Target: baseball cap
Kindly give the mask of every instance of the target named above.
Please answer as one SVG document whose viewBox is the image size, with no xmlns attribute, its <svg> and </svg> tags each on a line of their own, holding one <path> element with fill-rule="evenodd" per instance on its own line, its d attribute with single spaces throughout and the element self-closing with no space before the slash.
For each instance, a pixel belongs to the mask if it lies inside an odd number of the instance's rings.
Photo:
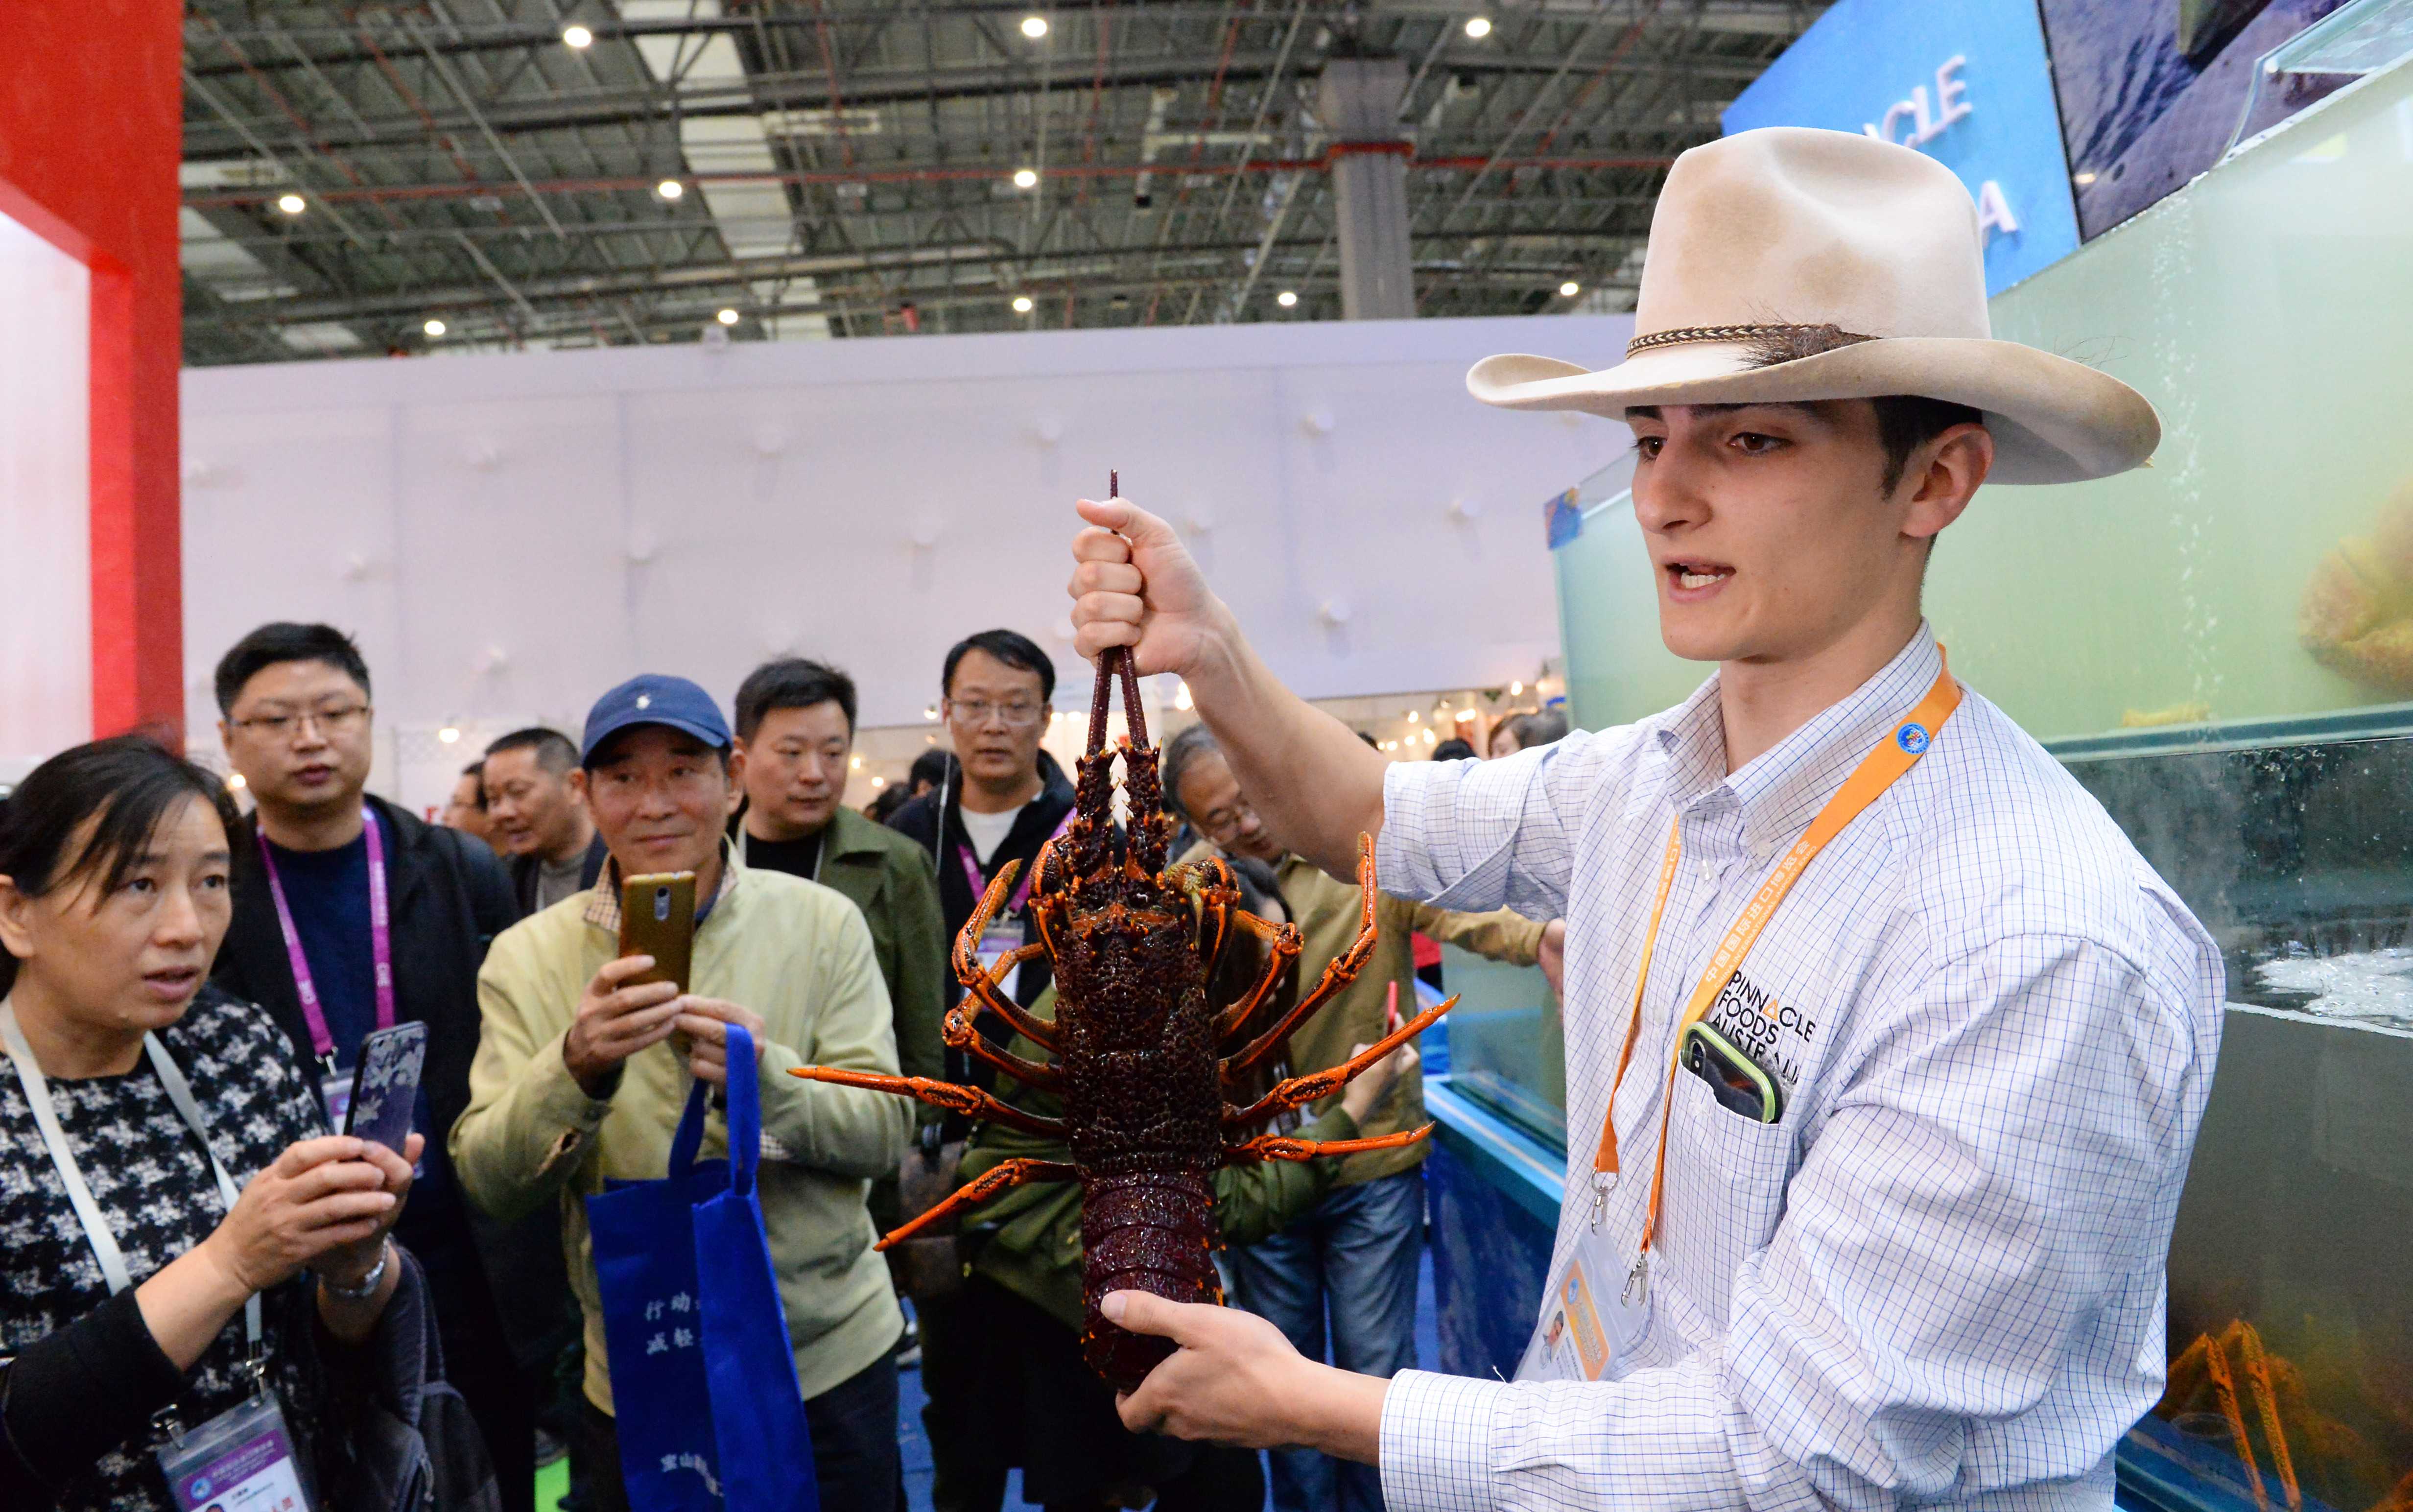
<svg viewBox="0 0 2413 1512">
<path fill-rule="evenodd" d="M 582 764 L 591 764 L 600 748 L 617 733 L 635 726 L 658 725 L 680 731 L 716 749 L 729 749 L 733 738 L 716 701 L 700 685 L 682 677 L 648 674 L 630 678 L 603 694 L 592 707 L 586 720 L 582 744 Z"/>
</svg>

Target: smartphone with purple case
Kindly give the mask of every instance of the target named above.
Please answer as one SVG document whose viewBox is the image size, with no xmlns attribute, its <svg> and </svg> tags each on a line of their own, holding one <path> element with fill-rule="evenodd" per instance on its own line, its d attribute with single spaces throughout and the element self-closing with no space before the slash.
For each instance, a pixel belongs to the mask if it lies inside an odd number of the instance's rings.
<svg viewBox="0 0 2413 1512">
<path fill-rule="evenodd" d="M 363 1041 L 356 1070 L 352 1097 L 343 1132 L 383 1146 L 399 1154 L 405 1152 L 422 1076 L 427 1046 L 427 1026 L 415 1020 L 372 1032 Z"/>
</svg>

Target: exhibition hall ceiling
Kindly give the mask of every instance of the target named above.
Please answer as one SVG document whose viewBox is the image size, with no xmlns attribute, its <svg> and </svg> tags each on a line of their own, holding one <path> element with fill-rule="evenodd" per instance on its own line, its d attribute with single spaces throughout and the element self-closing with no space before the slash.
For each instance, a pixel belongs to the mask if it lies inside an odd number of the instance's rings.
<svg viewBox="0 0 2413 1512">
<path fill-rule="evenodd" d="M 1672 156 L 1718 134 L 1720 111 L 1827 7 L 1823 0 L 1106 0 L 1050 6 L 929 0 L 430 0 L 387 5 L 188 0 L 185 31 L 184 267 L 185 361 L 199 364 L 415 352 L 1339 318 L 1340 300 L 1330 148 L 1315 86 L 1327 59 L 1370 55 L 1401 59 L 1413 259 L 1419 314 L 1447 316 L 1630 309 L 1650 209 Z"/>
</svg>

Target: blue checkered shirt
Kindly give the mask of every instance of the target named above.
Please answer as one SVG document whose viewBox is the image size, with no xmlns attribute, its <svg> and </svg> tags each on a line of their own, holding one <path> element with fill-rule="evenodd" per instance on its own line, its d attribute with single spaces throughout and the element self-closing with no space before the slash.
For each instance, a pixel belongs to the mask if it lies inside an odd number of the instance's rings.
<svg viewBox="0 0 2413 1512">
<path fill-rule="evenodd" d="M 1647 990 L 1635 1060 L 1614 1112 L 1624 1170 L 1608 1189 L 1601 1225 L 1630 1256 L 1641 1229 L 1665 1101 L 1672 1096 L 1649 1329 L 1618 1381 L 1505 1383 L 1406 1371 L 1388 1389 L 1381 1428 L 1382 1485 L 1392 1512 L 1547 1508 L 2110 1507 L 2112 1447 L 2165 1385 L 2165 1263 L 2176 1208 L 2216 1057 L 2225 982 L 2216 945 L 2092 797 L 1994 705 L 1969 692 L 1922 760 L 1815 858 L 1743 962 L 1731 1000 L 1788 1090 L 1780 1121 L 1765 1125 L 1720 1106 L 1695 1075 L 1667 1076 L 1674 1024 L 1712 952 L 1766 874 L 1861 759 L 1927 691 L 1942 662 L 1926 626 L 1862 688 L 1729 777 L 1714 677 L 1680 708 L 1496 762 L 1392 765 L 1378 861 L 1384 889 L 1460 911 L 1504 907 L 1567 921 L 1565 1014 L 1570 1181 L 1552 1261 L 1563 1266 L 1591 1217 L 1590 1166 L 1629 1019 L 1645 925 L 1671 821 L 1683 846 Z"/>
</svg>

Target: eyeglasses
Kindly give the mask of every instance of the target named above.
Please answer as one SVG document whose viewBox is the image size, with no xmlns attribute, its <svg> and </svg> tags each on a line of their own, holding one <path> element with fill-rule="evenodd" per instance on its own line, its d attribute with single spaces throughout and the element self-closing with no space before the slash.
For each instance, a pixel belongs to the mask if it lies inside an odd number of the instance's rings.
<svg viewBox="0 0 2413 1512">
<path fill-rule="evenodd" d="M 289 714 L 265 714 L 231 721 L 233 728 L 272 739 L 288 738 L 299 733 L 305 724 L 314 724 L 322 735 L 348 734 L 358 729 L 364 721 L 370 711 L 367 704 L 347 704 Z"/>
<path fill-rule="evenodd" d="M 982 700 L 950 700 L 948 704 L 949 718 L 955 721 L 972 727 L 984 726 L 993 716 L 1009 728 L 1025 728 L 1040 722 L 1041 704 L 1023 702 L 994 704 Z"/>
<path fill-rule="evenodd" d="M 1217 808 L 1198 817 L 1198 825 L 1206 835 L 1221 843 L 1237 836 L 1246 821 L 1256 817 L 1252 807 L 1245 800 L 1238 800 L 1230 806 Z"/>
</svg>

